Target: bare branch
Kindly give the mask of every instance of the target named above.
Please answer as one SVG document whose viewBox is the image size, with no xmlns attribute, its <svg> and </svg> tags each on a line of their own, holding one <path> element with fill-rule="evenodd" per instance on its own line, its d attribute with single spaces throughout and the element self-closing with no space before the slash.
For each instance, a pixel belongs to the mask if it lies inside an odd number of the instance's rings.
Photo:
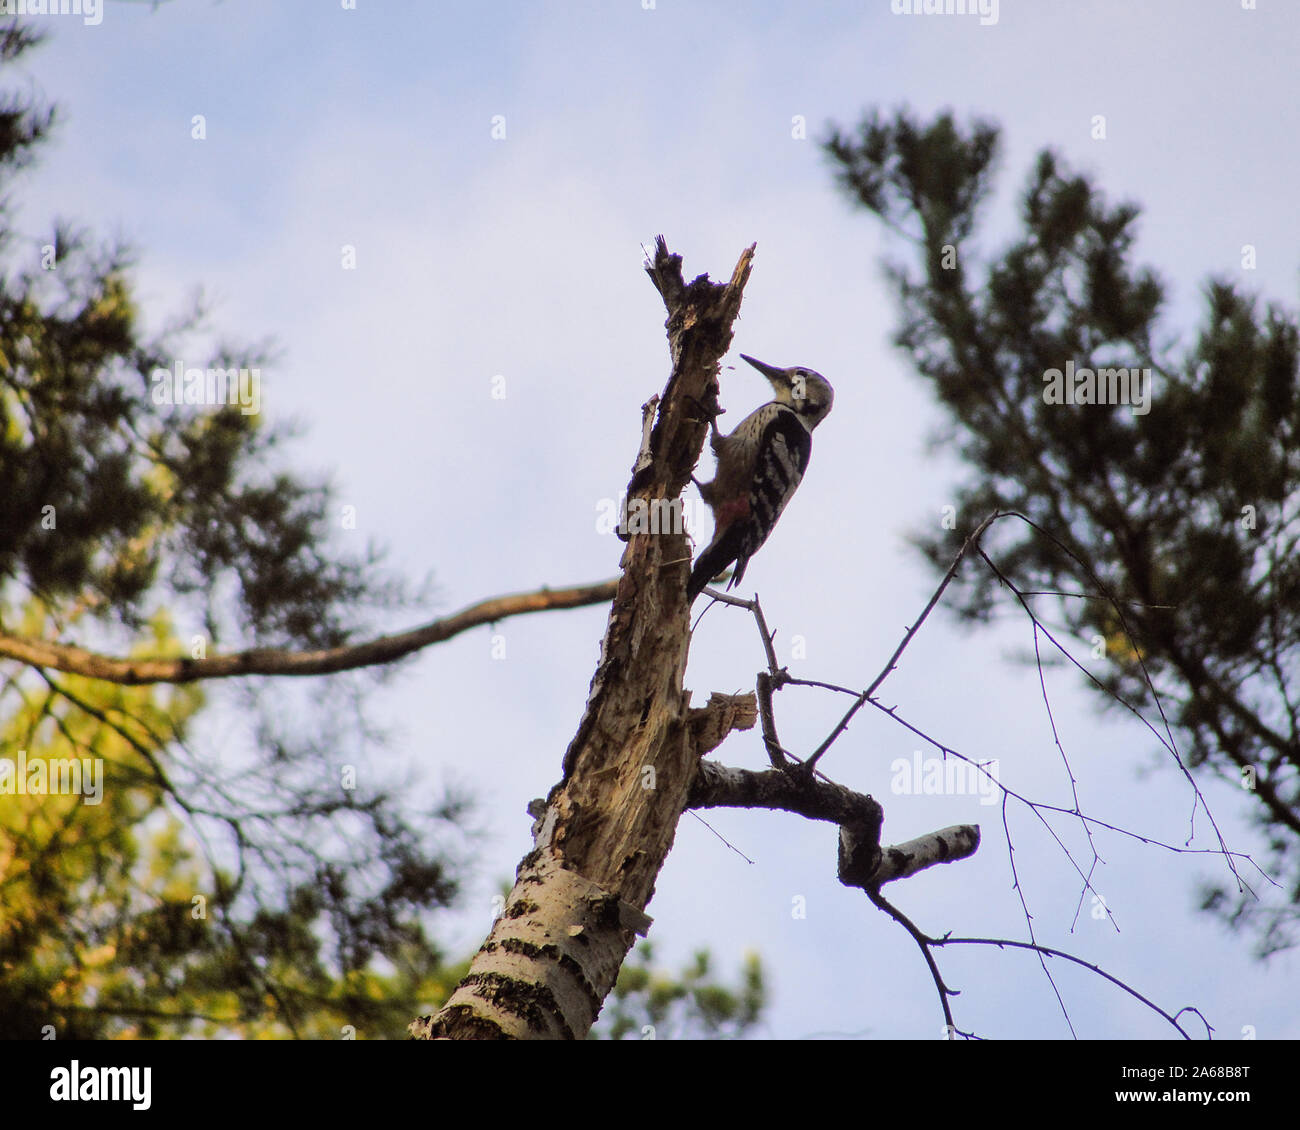
<svg viewBox="0 0 1300 1130">
<path fill-rule="evenodd" d="M 558 589 L 547 588 L 483 600 L 454 614 L 403 633 L 334 648 L 309 651 L 262 648 L 202 658 L 118 658 L 67 645 L 0 634 L 0 658 L 11 658 L 37 668 L 47 668 L 119 684 L 186 683 L 200 680 L 256 675 L 291 676 L 320 675 L 390 663 L 425 647 L 445 641 L 469 629 L 521 614 L 581 607 L 612 601 L 618 585 L 615 580 Z"/>
<path fill-rule="evenodd" d="M 1108 973 L 1098 965 L 1061 950 L 1033 943 L 1004 939 L 982 938 L 967 938 L 946 936 L 938 939 L 928 938 L 927 943 L 934 946 L 957 945 L 981 945 L 1032 950 L 1042 956 L 1057 957 L 1088 969 L 1117 986 L 1138 1000 L 1167 1021 L 1186 1039 L 1191 1040 L 1191 1036 L 1177 1021 L 1184 1012 L 1196 1015 L 1205 1026 L 1207 1039 L 1214 1030 L 1199 1009 L 1188 1006 L 1183 1008 L 1176 1014 L 1170 1014 L 1120 979 Z"/>
<path fill-rule="evenodd" d="M 772 767 L 779 770 L 787 768 L 792 764 L 780 744 L 776 729 L 772 698 L 773 678 L 767 671 L 760 671 L 756 677 L 756 695 L 764 742 Z"/>
<path fill-rule="evenodd" d="M 772 698 L 773 691 L 778 690 L 791 680 L 787 670 L 778 665 L 773 645 L 774 634 L 768 629 L 757 594 L 750 600 L 745 600 L 714 589 L 705 589 L 709 596 L 721 602 L 748 610 L 754 615 L 768 664 L 767 672 L 759 672 L 756 678 L 756 694 L 765 746 L 772 766 L 777 769 L 791 768 L 792 757 L 782 747 L 777 736 Z"/>
<path fill-rule="evenodd" d="M 917 944 L 929 969 L 939 995 L 946 1026 L 950 1038 L 958 1033 L 948 1001 L 948 997 L 960 995 L 960 991 L 948 988 L 942 977 L 932 951 L 934 941 L 922 932 L 902 911 L 895 907 L 876 890 L 867 889 L 866 893 L 875 906 L 883 910 L 902 926 L 912 937 Z M 973 1038 L 971 1033 L 962 1032 L 963 1037 Z"/>
<path fill-rule="evenodd" d="M 693 809 L 725 807 L 744 808 L 763 808 L 786 811 L 811 819 L 827 821 L 840 825 L 863 825 L 874 827 L 877 845 L 884 812 L 878 802 L 868 795 L 857 793 L 840 785 L 778 770 L 755 771 L 725 766 L 709 760 L 701 760 L 687 799 L 687 807 Z"/>
<path fill-rule="evenodd" d="M 1166 737 L 1162 737 L 1152 724 L 1120 696 L 1107 688 L 1063 647 L 1037 617 L 1022 593 L 998 568 L 981 548 L 980 555 L 999 581 L 1013 593 L 1034 625 L 1035 636 L 1040 630 L 1062 655 L 1093 682 L 1134 713 L 1157 737 L 1169 752 L 1193 791 L 1192 824 L 1194 835 L 1194 820 L 1197 803 L 1204 809 L 1229 868 L 1239 885 L 1239 890 L 1245 888 L 1255 894 L 1236 869 L 1231 853 L 1205 798 L 1178 750 L 1160 697 L 1141 657 L 1141 652 L 1118 603 L 1112 602 L 1126 636 L 1135 649 L 1138 662 L 1164 727 Z M 1087 568 L 1060 540 L 1022 515 L 1015 514 L 1076 560 L 1082 568 Z M 1104 593 L 1106 588 L 1094 575 L 1090 577 Z"/>
</svg>

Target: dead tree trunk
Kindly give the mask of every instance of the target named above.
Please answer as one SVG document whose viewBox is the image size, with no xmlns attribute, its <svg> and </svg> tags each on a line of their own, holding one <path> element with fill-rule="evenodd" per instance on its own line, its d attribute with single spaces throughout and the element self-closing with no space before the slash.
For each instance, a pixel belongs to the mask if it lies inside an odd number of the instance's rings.
<svg viewBox="0 0 1300 1130">
<path fill-rule="evenodd" d="M 720 701 L 693 711 L 683 681 L 689 643 L 689 609 L 685 595 L 691 555 L 681 520 L 680 496 L 701 453 L 710 408 L 716 406 L 719 361 L 727 353 L 752 261 L 753 245 L 742 254 L 729 282 L 717 285 L 703 275 L 686 285 L 679 255 L 670 255 L 661 236 L 648 273 L 665 302 L 672 371 L 662 395 L 644 406 L 643 439 L 628 488 L 622 572 L 585 711 L 564 759 L 564 778 L 534 810 L 536 848 L 522 860 L 504 910 L 460 985 L 437 1016 L 422 1017 L 410 1026 L 416 1038 L 585 1038 L 638 933 L 646 933 L 650 920 L 644 913 L 669 850 L 701 755 L 720 742 L 731 728 L 753 724 L 753 716 Z"/>
</svg>

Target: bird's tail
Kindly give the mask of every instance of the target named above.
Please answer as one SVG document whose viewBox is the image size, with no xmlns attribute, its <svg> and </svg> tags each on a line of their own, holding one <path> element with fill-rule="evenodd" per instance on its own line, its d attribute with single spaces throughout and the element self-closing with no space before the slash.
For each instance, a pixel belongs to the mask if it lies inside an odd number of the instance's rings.
<svg viewBox="0 0 1300 1130">
<path fill-rule="evenodd" d="M 720 536 L 715 538 L 698 556 L 692 569 L 687 588 L 688 603 L 692 602 L 712 579 L 738 559 L 743 545 L 743 531 L 740 523 L 735 523 Z M 746 563 L 741 561 L 731 583 L 738 581 Z"/>
</svg>

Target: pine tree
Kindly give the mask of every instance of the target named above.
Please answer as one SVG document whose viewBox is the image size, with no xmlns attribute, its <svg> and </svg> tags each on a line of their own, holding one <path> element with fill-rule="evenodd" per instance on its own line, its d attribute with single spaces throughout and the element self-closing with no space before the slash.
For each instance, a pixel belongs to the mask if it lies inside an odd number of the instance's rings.
<svg viewBox="0 0 1300 1130">
<path fill-rule="evenodd" d="M 957 496 L 957 520 L 945 533 L 915 538 L 936 570 L 943 573 L 969 531 L 994 511 L 1018 511 L 1038 526 L 1002 524 L 995 561 L 1019 590 L 1083 594 L 1058 600 L 1058 615 L 1075 637 L 1104 646 L 1107 663 L 1096 688 L 1112 708 L 1118 697 L 1159 723 L 1156 695 L 1174 725 L 1189 766 L 1244 785 L 1289 899 L 1283 906 L 1217 887 L 1205 891 L 1204 904 L 1252 931 L 1262 953 L 1295 944 L 1300 917 L 1300 698 L 1296 661 L 1300 651 L 1300 533 L 1296 315 L 1225 276 L 1205 284 L 1203 323 L 1181 344 L 1162 321 L 1164 288 L 1153 269 L 1132 262 L 1139 209 L 1131 203 L 1109 204 L 1097 187 L 1048 150 L 1041 153 L 1021 196 L 1021 231 L 1001 254 L 982 262 L 973 247 L 980 206 L 990 192 L 999 131 L 987 121 L 962 129 L 948 113 L 925 123 L 904 111 L 890 119 L 872 112 L 850 133 L 835 128 L 824 143 L 844 194 L 912 243 L 916 264 L 888 271 L 902 311 L 896 339 L 952 420 L 946 437 L 971 469 Z M 966 570 L 960 611 L 983 623 L 1005 591 L 991 571 Z M 1105 402 L 1114 369 L 1151 373 L 1146 404 L 1138 386 L 1119 404 Z"/>
</svg>

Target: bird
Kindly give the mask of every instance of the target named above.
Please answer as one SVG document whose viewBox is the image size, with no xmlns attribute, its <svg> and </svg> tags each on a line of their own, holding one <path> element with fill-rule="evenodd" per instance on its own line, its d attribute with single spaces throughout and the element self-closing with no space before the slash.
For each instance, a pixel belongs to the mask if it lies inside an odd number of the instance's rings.
<svg viewBox="0 0 1300 1130">
<path fill-rule="evenodd" d="M 762 373 L 773 386 L 775 397 L 750 414 L 728 435 L 722 436 L 712 416 L 710 442 L 718 463 L 712 483 L 696 483 L 715 520 L 711 543 L 697 556 L 687 584 L 688 603 L 692 602 L 710 581 L 734 561 L 735 567 L 727 588 L 739 585 L 751 557 L 766 540 L 803 477 L 811 455 L 811 431 L 829 415 L 835 397 L 830 383 L 816 371 L 800 366 L 780 368 L 741 353 L 742 359 Z"/>
</svg>

